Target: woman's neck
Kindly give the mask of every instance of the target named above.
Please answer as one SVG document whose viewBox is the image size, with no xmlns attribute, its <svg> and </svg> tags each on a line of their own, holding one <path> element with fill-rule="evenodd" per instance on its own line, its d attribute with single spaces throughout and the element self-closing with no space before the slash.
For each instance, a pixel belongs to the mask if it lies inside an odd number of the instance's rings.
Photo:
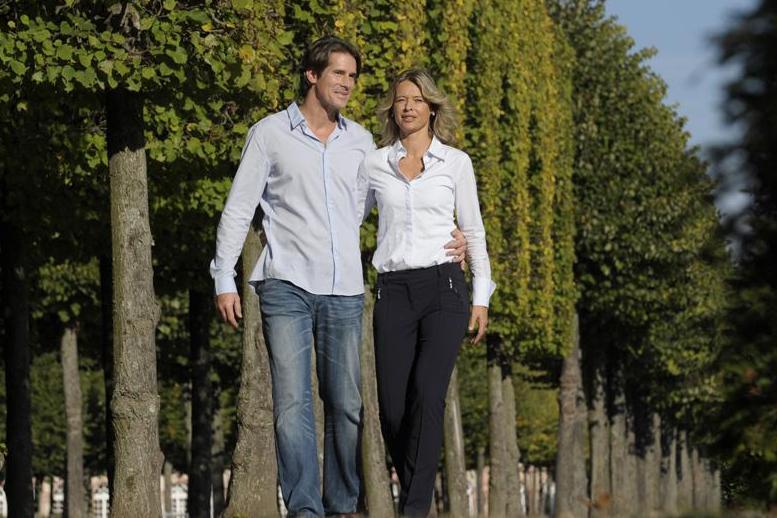
<svg viewBox="0 0 777 518">
<path fill-rule="evenodd" d="M 414 157 L 421 157 L 429 148 L 433 139 L 427 128 L 422 128 L 421 130 L 400 136 L 400 140 L 408 155 Z"/>
</svg>

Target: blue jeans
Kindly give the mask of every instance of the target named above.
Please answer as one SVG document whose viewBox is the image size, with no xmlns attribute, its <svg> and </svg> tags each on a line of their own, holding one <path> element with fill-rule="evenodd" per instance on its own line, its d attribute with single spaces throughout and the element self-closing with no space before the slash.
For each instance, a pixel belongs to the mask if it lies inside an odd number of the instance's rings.
<svg viewBox="0 0 777 518">
<path fill-rule="evenodd" d="M 269 278 L 258 285 L 265 340 L 268 348 L 272 381 L 274 420 L 279 478 L 284 501 L 291 516 L 314 516 L 355 512 L 360 489 L 358 448 L 361 416 L 360 375 L 360 352 L 363 296 L 314 295 L 288 282 Z M 314 344 L 320 395 L 325 407 L 323 500 L 320 489 L 315 424 L 311 386 L 311 350 Z"/>
</svg>

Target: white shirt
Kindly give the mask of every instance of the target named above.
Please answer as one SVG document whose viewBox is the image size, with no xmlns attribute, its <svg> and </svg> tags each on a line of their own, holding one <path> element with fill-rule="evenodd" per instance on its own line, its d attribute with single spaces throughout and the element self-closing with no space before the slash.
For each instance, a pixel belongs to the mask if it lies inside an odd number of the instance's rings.
<svg viewBox="0 0 777 518">
<path fill-rule="evenodd" d="M 373 258 L 373 264 L 379 273 L 428 267 L 453 261 L 453 257 L 447 255 L 444 246 L 451 238 L 451 233 L 456 227 L 454 213 L 460 229 L 467 239 L 467 257 L 473 276 L 473 305 L 487 306 L 496 285 L 492 282 L 484 229 L 477 196 L 476 182 L 470 157 L 464 152 L 441 143 L 437 138 L 433 138 L 431 145 L 423 157 L 424 171 L 410 182 L 399 170 L 399 160 L 408 154 L 399 140 L 392 145 L 368 153 L 359 170 L 357 193 L 360 219 L 365 217 L 376 203 L 379 213 L 377 248 Z"/>
<path fill-rule="evenodd" d="M 287 109 L 266 117 L 250 129 L 237 172 L 218 226 L 215 258 L 209 267 L 218 294 L 237 291 L 234 279 L 236 273 L 234 269 L 257 206 L 261 206 L 264 215 L 262 223 L 267 242 L 248 281 L 254 282 L 270 278 L 286 280 L 311 293 L 330 295 L 358 295 L 364 291 L 359 243 L 359 226 L 362 220 L 357 218 L 356 187 L 358 167 L 368 151 L 376 149 L 371 134 L 357 123 L 340 116 L 335 129 L 326 142 L 321 142 L 309 129 L 296 103 L 292 103 Z"/>
</svg>

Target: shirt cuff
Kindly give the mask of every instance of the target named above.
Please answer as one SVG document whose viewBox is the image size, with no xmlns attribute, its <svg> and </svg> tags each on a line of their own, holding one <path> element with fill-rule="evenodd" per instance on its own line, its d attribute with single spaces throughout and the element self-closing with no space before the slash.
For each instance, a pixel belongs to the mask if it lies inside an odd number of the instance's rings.
<svg viewBox="0 0 777 518">
<path fill-rule="evenodd" d="M 215 291 L 216 295 L 227 293 L 236 293 L 238 292 L 235 281 L 233 276 L 229 275 L 221 277 L 215 279 Z"/>
<path fill-rule="evenodd" d="M 491 279 L 485 278 L 479 278 L 475 277 L 473 280 L 473 305 L 488 307 L 490 298 L 494 291 L 495 291 L 496 285 Z"/>
</svg>

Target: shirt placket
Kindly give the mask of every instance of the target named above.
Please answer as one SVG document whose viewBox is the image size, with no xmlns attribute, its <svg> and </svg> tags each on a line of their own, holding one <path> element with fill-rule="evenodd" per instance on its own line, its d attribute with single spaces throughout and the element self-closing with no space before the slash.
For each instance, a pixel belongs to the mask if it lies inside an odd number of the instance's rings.
<svg viewBox="0 0 777 518">
<path fill-rule="evenodd" d="M 334 293 L 337 284 L 339 271 L 338 264 L 338 254 L 339 246 L 337 233 L 335 232 L 334 217 L 333 213 L 335 208 L 334 205 L 332 179 L 332 173 L 330 165 L 331 157 L 331 147 L 333 143 L 340 136 L 337 129 L 330 137 L 327 143 L 321 143 L 322 148 L 321 153 L 322 173 L 324 188 L 324 194 L 328 219 L 331 248 L 332 264 L 332 273 L 331 292 Z"/>
</svg>

